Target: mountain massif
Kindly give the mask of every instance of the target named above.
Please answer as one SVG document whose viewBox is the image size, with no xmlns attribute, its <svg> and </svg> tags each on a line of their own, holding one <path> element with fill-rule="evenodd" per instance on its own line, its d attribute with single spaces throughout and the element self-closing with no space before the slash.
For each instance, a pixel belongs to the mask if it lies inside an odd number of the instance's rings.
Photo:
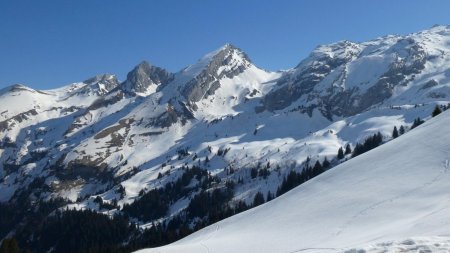
<svg viewBox="0 0 450 253">
<path fill-rule="evenodd" d="M 359 163 L 360 168 L 371 162 L 369 158 L 349 160 L 372 137 L 376 143 L 371 148 L 391 140 L 393 129 L 401 129 L 400 134 L 412 135 L 409 131 L 428 119 L 436 106 L 445 109 L 450 100 L 450 26 L 436 26 L 427 30 L 403 36 L 391 35 L 360 43 L 344 41 L 318 47 L 295 67 L 289 70 L 273 72 L 258 68 L 242 50 L 230 44 L 206 55 L 194 64 L 174 73 L 143 61 L 130 71 L 124 81 L 120 81 L 112 74 L 103 74 L 53 90 L 36 90 L 23 85 L 14 85 L 0 90 L 0 211 L 5 219 L 1 219 L 0 237 L 17 236 L 20 244 L 33 248 L 38 252 L 59 251 L 65 241 L 58 241 L 58 234 L 46 239 L 55 243 L 40 244 L 39 239 L 54 217 L 64 216 L 62 210 L 94 210 L 93 214 L 122 217 L 139 228 L 114 241 L 126 246 L 132 238 L 158 238 L 131 248 L 167 244 L 212 223 L 268 201 L 328 170 L 321 179 L 309 181 L 306 185 L 273 202 L 281 206 L 297 201 L 293 198 L 321 194 L 324 203 L 337 196 L 318 193 L 327 190 L 327 194 L 334 191 L 331 187 L 318 189 L 328 181 L 351 182 L 352 176 L 345 165 Z M 264 212 L 275 212 L 276 208 L 256 208 L 255 217 Z M 354 175 L 366 176 L 379 170 L 366 169 Z M 333 212 L 331 206 L 314 212 Z M 293 172 L 301 179 L 289 181 Z M 89 248 L 74 250 L 70 252 L 88 252 Z M 40 218 L 34 223 L 32 217 L 38 213 Z M 340 147 L 347 151 L 338 157 Z M 331 168 L 342 163 L 339 169 Z"/>
<path fill-rule="evenodd" d="M 431 252 L 444 253 L 450 250 L 450 231 L 447 226 L 449 220 L 450 162 L 450 137 L 446 125 L 450 123 L 450 113 L 445 112 L 411 131 L 382 146 L 339 165 L 310 180 L 291 191 L 263 205 L 214 224 L 175 243 L 161 248 L 138 251 L 142 253 L 162 252 L 218 252 L 262 252 L 357 253 L 408 252 Z"/>
</svg>

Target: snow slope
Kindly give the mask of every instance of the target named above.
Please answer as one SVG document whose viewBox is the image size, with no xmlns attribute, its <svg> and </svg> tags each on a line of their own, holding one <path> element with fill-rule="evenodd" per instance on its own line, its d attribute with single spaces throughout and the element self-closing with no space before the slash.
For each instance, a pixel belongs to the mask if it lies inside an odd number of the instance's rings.
<svg viewBox="0 0 450 253">
<path fill-rule="evenodd" d="M 450 236 L 450 135 L 447 127 L 450 123 L 450 112 L 447 111 L 410 132 L 390 142 L 340 165 L 296 188 L 284 195 L 263 205 L 214 224 L 166 247 L 138 251 L 142 253 L 159 252 L 209 252 L 213 253 L 228 252 L 286 252 L 386 252 L 402 252 L 395 249 L 407 249 L 411 252 L 424 252 L 418 249 L 429 249 L 447 253 L 450 249 L 446 236 Z M 419 237 L 419 239 L 403 241 L 411 237 Z M 411 246 L 417 243 L 417 247 Z"/>
<path fill-rule="evenodd" d="M 447 105 L 450 98 L 450 26 L 438 26 L 424 31 L 403 36 L 386 36 L 362 43 L 344 41 L 319 47 L 296 67 L 288 71 L 270 72 L 255 66 L 244 52 L 229 44 L 205 56 L 195 63 L 174 74 L 144 61 L 131 70 L 123 82 L 108 73 L 52 90 L 40 91 L 21 85 L 16 85 L 0 91 L 0 158 L 0 202 L 12 202 L 35 181 L 46 180 L 30 196 L 30 201 L 60 197 L 70 200 L 72 207 L 102 210 L 93 201 L 97 196 L 110 203 L 119 203 L 106 211 L 113 213 L 140 198 L 139 193 L 162 187 L 181 176 L 184 167 L 199 166 L 221 181 L 207 190 L 222 186 L 228 181 L 235 182 L 234 194 L 228 205 L 241 201 L 251 204 L 256 193 L 275 193 L 289 170 L 301 171 L 309 157 L 311 165 L 326 158 L 334 165 L 340 163 L 336 158 L 337 150 L 349 144 L 353 147 L 370 135 L 380 132 L 386 142 L 390 140 L 393 128 L 402 126 L 408 131 L 416 118 L 427 119 L 436 104 Z M 155 221 L 166 222 L 178 212 L 183 212 L 196 192 L 192 192 L 170 202 L 169 211 Z M 270 166 L 268 177 L 251 177 L 251 170 Z M 142 226 L 150 226 L 153 221 L 137 221 Z M 123 195 L 116 192 L 123 187 Z"/>
</svg>

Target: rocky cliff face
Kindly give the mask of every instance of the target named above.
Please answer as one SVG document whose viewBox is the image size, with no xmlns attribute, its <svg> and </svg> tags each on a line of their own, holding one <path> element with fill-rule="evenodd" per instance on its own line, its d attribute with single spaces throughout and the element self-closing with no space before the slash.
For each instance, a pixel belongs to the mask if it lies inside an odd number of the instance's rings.
<svg viewBox="0 0 450 253">
<path fill-rule="evenodd" d="M 168 72 L 162 68 L 150 65 L 147 61 L 143 61 L 138 65 L 130 72 L 128 73 L 126 81 L 122 85 L 123 89 L 130 92 L 141 93 L 146 94 L 150 94 L 154 92 L 159 88 L 163 86 L 173 80 L 173 74 Z"/>
<path fill-rule="evenodd" d="M 183 94 L 189 102 L 194 103 L 199 101 L 204 98 L 213 95 L 216 90 L 220 87 L 220 80 L 224 78 L 232 79 L 234 77 L 240 74 L 251 66 L 251 62 L 247 56 L 242 51 L 230 44 L 227 44 L 217 52 L 215 52 L 208 58 L 203 61 L 209 61 L 202 71 L 198 74 L 186 84 L 182 92 Z"/>
<path fill-rule="evenodd" d="M 309 57 L 292 70 L 286 73 L 278 82 L 276 88 L 265 97 L 263 103 L 265 108 L 270 111 L 281 110 L 300 100 L 302 106 L 311 109 L 318 108 L 326 117 L 337 116 L 349 116 L 354 115 L 393 96 L 396 89 L 407 86 L 414 80 L 415 76 L 424 70 L 428 55 L 426 49 L 416 35 L 402 37 L 395 36 L 359 44 L 345 41 L 327 46 L 318 47 Z"/>
<path fill-rule="evenodd" d="M 97 94 L 98 95 L 103 95 L 111 91 L 117 87 L 119 86 L 119 82 L 115 75 L 107 74 L 101 74 L 103 75 L 98 75 L 87 80 L 86 80 L 82 82 L 87 84 L 86 89 L 82 89 L 82 92 L 87 92 L 89 87 L 90 90 L 94 90 Z"/>
<path fill-rule="evenodd" d="M 284 109 L 303 96 L 307 102 L 314 99 L 313 93 L 317 85 L 333 72 L 343 71 L 343 66 L 355 59 L 361 50 L 357 44 L 345 41 L 328 46 L 322 46 L 316 49 L 311 55 L 292 70 L 286 73 L 277 83 L 277 87 L 265 97 L 263 102 L 266 109 L 271 111 Z M 340 78 L 337 74 L 336 79 Z M 334 88 L 332 86 L 327 88 Z"/>
</svg>

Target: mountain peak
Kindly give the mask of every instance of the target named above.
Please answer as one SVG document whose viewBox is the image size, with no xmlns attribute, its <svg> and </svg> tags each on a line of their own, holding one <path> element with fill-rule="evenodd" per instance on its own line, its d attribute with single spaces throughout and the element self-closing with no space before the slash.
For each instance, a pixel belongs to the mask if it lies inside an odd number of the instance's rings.
<svg viewBox="0 0 450 253">
<path fill-rule="evenodd" d="M 100 74 L 83 81 L 83 83 L 87 84 L 86 86 L 81 89 L 78 93 L 89 93 L 91 90 L 99 95 L 105 94 L 117 87 L 119 84 L 119 82 L 115 75 L 109 74 Z"/>
<path fill-rule="evenodd" d="M 219 48 L 207 54 L 199 60 L 199 62 L 194 65 L 201 64 L 202 64 L 206 66 L 211 62 L 215 60 L 222 60 L 226 58 L 228 56 L 235 54 L 236 58 L 240 58 L 250 63 L 251 63 L 251 61 L 245 52 L 244 52 L 239 48 L 235 46 L 230 43 L 226 43 L 226 44 Z"/>
<path fill-rule="evenodd" d="M 226 44 L 222 46 L 219 50 L 220 51 L 237 51 L 241 53 L 243 53 L 243 51 L 241 49 L 230 43 L 226 43 Z"/>
<path fill-rule="evenodd" d="M 6 93 L 13 92 L 27 91 L 31 92 L 35 92 L 35 90 L 22 84 L 14 84 L 9 86 L 8 86 L 2 89 L 0 89 L 0 95 L 2 95 Z"/>
<path fill-rule="evenodd" d="M 450 25 L 444 25 L 436 24 L 434 25 L 430 28 L 424 31 L 433 31 L 446 30 L 450 30 Z"/>
<path fill-rule="evenodd" d="M 183 74 L 192 76 L 193 78 L 186 86 L 183 91 L 184 96 L 191 102 L 197 102 L 206 97 L 213 94 L 220 86 L 220 80 L 223 78 L 233 78 L 252 66 L 252 64 L 250 60 L 244 52 L 231 44 L 228 43 L 220 48 L 206 55 L 195 64 L 190 66 L 183 70 Z"/>
<path fill-rule="evenodd" d="M 239 48 L 230 43 L 226 43 L 221 49 L 218 53 L 223 52 L 230 54 L 231 53 L 235 53 L 240 56 L 240 57 L 248 62 L 252 62 L 251 61 L 246 53 Z"/>
<path fill-rule="evenodd" d="M 89 84 L 100 83 L 117 82 L 117 79 L 115 75 L 111 74 L 100 74 L 83 81 L 83 83 Z"/>
<path fill-rule="evenodd" d="M 325 45 L 320 45 L 314 49 L 314 50 L 311 55 L 315 57 L 321 56 L 323 57 L 324 56 L 333 58 L 338 57 L 347 57 L 349 54 L 352 55 L 358 54 L 361 50 L 361 46 L 357 43 L 352 42 L 347 40 L 343 40 L 331 44 Z"/>
<path fill-rule="evenodd" d="M 165 85 L 173 79 L 173 74 L 160 67 L 154 66 L 150 64 L 144 60 L 137 65 L 134 69 L 127 74 L 127 78 L 123 85 L 123 89 L 130 92 L 145 94 L 149 94 L 155 92 L 158 86 Z"/>
<path fill-rule="evenodd" d="M 17 84 L 14 84 L 10 86 L 9 87 L 10 90 L 12 91 L 17 89 L 18 90 L 33 90 L 33 89 L 23 84 L 15 83 Z"/>
<path fill-rule="evenodd" d="M 145 68 L 143 69 L 147 68 L 151 68 L 153 65 L 148 62 L 149 61 L 143 60 L 137 65 L 136 64 L 136 68 Z"/>
</svg>

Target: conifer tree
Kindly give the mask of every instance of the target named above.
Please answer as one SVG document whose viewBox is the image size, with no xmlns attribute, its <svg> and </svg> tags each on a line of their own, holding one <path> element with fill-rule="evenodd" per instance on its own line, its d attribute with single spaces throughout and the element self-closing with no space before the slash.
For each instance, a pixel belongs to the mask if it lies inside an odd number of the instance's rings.
<svg viewBox="0 0 450 253">
<path fill-rule="evenodd" d="M 441 108 L 437 105 L 436 106 L 432 113 L 432 117 L 434 117 L 438 115 L 442 112 Z"/>
<path fill-rule="evenodd" d="M 266 199 L 267 199 L 267 202 L 272 200 L 274 198 L 273 194 L 269 191 L 268 191 Z"/>
<path fill-rule="evenodd" d="M 401 125 L 399 129 L 399 134 L 402 135 L 405 133 L 405 129 L 403 125 Z"/>
<path fill-rule="evenodd" d="M 411 129 L 413 129 L 418 126 L 422 124 L 423 123 L 425 122 L 419 117 L 415 119 L 411 127 Z"/>
<path fill-rule="evenodd" d="M 394 139 L 398 137 L 399 135 L 398 131 L 396 126 L 395 125 L 393 131 L 392 136 L 393 140 Z"/>
<path fill-rule="evenodd" d="M 252 179 L 256 178 L 258 174 L 258 170 L 255 168 L 251 168 L 250 173 Z"/>
<path fill-rule="evenodd" d="M 344 157 L 344 153 L 342 147 L 340 147 L 338 151 L 337 158 L 339 160 L 343 159 Z"/>
<path fill-rule="evenodd" d="M 353 151 L 352 156 L 353 157 L 355 157 L 372 149 L 382 144 L 383 140 L 383 137 L 379 131 L 378 133 L 373 135 L 373 136 L 368 137 L 361 145 L 361 143 L 357 143 Z"/>
<path fill-rule="evenodd" d="M 255 207 L 260 205 L 264 203 L 265 202 L 263 194 L 260 192 L 258 192 L 255 196 L 253 202 L 253 206 Z"/>
<path fill-rule="evenodd" d="M 379 132 L 377 132 L 375 141 L 375 147 L 380 145 L 380 143 L 381 145 L 383 141 L 383 137 L 381 133 Z"/>
<path fill-rule="evenodd" d="M 313 177 L 317 176 L 318 175 L 319 175 L 324 172 L 324 171 L 323 167 L 319 161 L 316 161 L 316 162 L 313 168 Z"/>
<path fill-rule="evenodd" d="M 347 144 L 346 146 L 345 155 L 351 154 L 352 152 L 350 144 Z"/>
<path fill-rule="evenodd" d="M 323 169 L 324 168 L 329 168 L 330 167 L 330 163 L 326 157 L 325 158 L 322 164 Z"/>
</svg>

